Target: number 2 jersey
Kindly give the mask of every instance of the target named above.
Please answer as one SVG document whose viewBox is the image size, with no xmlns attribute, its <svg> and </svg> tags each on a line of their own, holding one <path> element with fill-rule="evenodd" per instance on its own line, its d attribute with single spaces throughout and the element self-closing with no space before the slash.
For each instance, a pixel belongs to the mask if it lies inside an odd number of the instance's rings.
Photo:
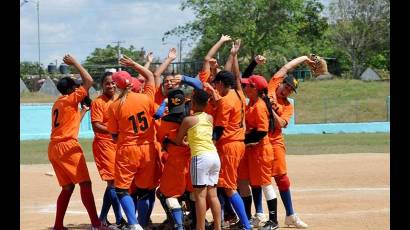
<svg viewBox="0 0 410 230">
<path fill-rule="evenodd" d="M 78 104 L 86 97 L 87 93 L 84 87 L 81 86 L 72 93 L 68 95 L 63 95 L 58 98 L 53 105 L 52 110 L 52 126 L 50 138 L 52 142 L 60 141 L 64 141 L 72 139 L 78 140 L 78 136 L 81 118 Z"/>
<path fill-rule="evenodd" d="M 128 92 L 125 100 L 121 105 L 121 99 L 119 98 L 111 104 L 108 110 L 108 130 L 112 133 L 118 134 L 118 138 L 117 147 L 131 145 L 136 145 L 152 143 L 156 140 L 154 122 L 153 116 L 155 112 L 154 96 L 155 90 L 153 85 L 146 84 L 144 88 L 144 93 L 140 93 Z"/>
</svg>

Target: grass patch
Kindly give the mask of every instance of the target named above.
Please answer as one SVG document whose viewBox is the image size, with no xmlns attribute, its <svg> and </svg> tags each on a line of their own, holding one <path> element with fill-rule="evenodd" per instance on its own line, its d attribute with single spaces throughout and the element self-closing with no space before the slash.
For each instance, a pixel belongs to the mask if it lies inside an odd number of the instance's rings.
<svg viewBox="0 0 410 230">
<path fill-rule="evenodd" d="M 289 135 L 285 136 L 285 141 L 287 148 L 287 153 L 292 155 L 293 154 L 298 155 L 321 154 L 348 153 L 390 153 L 390 133 L 360 133 L 358 134 L 323 134 L 301 135 Z"/>
<path fill-rule="evenodd" d="M 321 154 L 344 153 L 390 153 L 390 133 L 374 133 L 368 134 L 364 133 L 362 134 L 332 134 L 298 135 L 287 135 L 285 138 L 288 154 Z M 36 141 L 20 141 L 20 164 L 38 164 L 49 163 L 47 151 L 49 140 L 38 140 Z M 92 139 L 80 139 L 80 143 L 83 148 L 85 155 L 87 161 L 93 161 L 92 148 Z"/>
<path fill-rule="evenodd" d="M 390 83 L 386 81 L 370 82 L 366 82 L 359 80 L 333 79 L 335 80 L 311 81 L 300 82 L 297 94 L 290 95 L 295 99 L 295 105 L 296 123 L 320 123 L 343 122 L 358 122 L 381 121 L 387 121 L 387 106 L 386 102 L 387 98 L 390 94 Z"/>
</svg>

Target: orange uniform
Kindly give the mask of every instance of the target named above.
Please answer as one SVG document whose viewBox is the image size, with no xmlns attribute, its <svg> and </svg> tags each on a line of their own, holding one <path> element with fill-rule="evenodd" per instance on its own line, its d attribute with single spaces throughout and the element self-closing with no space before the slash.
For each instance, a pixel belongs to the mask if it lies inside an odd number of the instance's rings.
<svg viewBox="0 0 410 230">
<path fill-rule="evenodd" d="M 247 161 L 250 185 L 254 186 L 258 186 L 267 185 L 272 183 L 272 174 L 274 158 L 274 153 L 271 145 L 269 139 L 268 134 L 259 141 L 257 145 L 251 146 L 246 147 L 245 155 L 247 156 Z M 269 126 L 269 113 L 265 103 L 262 99 L 258 99 L 253 105 L 247 106 L 246 115 L 246 129 L 251 130 L 263 131 L 268 132 Z"/>
<path fill-rule="evenodd" d="M 95 134 L 92 147 L 95 161 L 98 170 L 101 177 L 104 181 L 110 180 L 114 180 L 114 169 L 116 149 L 116 145 L 113 141 L 110 133 L 104 133 L 94 132 Z M 100 122 L 107 127 L 108 124 L 108 109 L 112 101 L 104 95 L 101 95 L 92 102 L 91 107 L 91 123 Z"/>
<path fill-rule="evenodd" d="M 158 149 L 156 143 L 153 114 L 155 113 L 154 104 L 154 96 L 155 90 L 153 85 L 146 84 L 144 88 L 144 94 L 131 92 L 128 93 L 123 104 L 120 103 L 121 99 L 114 101 L 109 108 L 108 130 L 112 133 L 118 134 L 117 149 L 115 164 L 115 187 L 128 190 L 135 177 L 135 184 L 138 188 L 151 189 L 156 187 L 156 174 L 158 167 L 159 158 Z"/>
<path fill-rule="evenodd" d="M 88 170 L 82 149 L 78 141 L 78 135 L 80 123 L 81 120 L 78 105 L 87 95 L 87 91 L 83 87 L 79 87 L 72 93 L 68 95 L 63 95 L 59 97 L 53 105 L 52 110 L 52 127 L 49 146 L 48 147 L 48 157 L 53 167 L 60 186 L 79 183 L 86 181 L 90 181 Z"/>
<path fill-rule="evenodd" d="M 158 88 L 157 86 L 154 97 L 154 101 L 156 105 L 156 109 L 158 108 L 166 97 L 166 96 L 163 95 L 162 90 L 162 83 Z"/>
<path fill-rule="evenodd" d="M 237 189 L 237 171 L 240 161 L 244 154 L 245 150 L 244 137 L 245 139 L 245 129 L 244 124 L 246 104 L 245 97 L 242 91 L 235 92 L 232 88 L 227 94 L 217 101 L 217 105 L 214 120 L 214 127 L 219 126 L 224 128 L 223 134 L 217 142 L 216 145 L 221 162 L 221 167 L 219 180 L 217 186 L 232 189 Z"/>
<path fill-rule="evenodd" d="M 178 197 L 182 195 L 187 189 L 187 188 L 192 186 L 189 173 L 189 165 L 191 156 L 189 147 L 185 146 L 180 146 L 170 143 L 169 143 L 165 146 L 164 146 L 168 154 L 167 160 L 164 166 L 163 172 L 160 181 L 159 190 L 167 197 Z M 162 120 L 161 125 L 157 131 L 157 135 L 158 141 L 162 143 L 166 137 L 172 140 L 176 138 L 180 124 L 173 122 Z"/>
<path fill-rule="evenodd" d="M 281 128 L 275 128 L 273 133 L 269 133 L 269 138 L 274 151 L 274 164 L 272 176 L 276 176 L 283 175 L 287 173 L 287 168 L 285 156 L 286 152 L 285 144 L 284 139 Z M 286 120 L 288 124 L 293 112 L 293 105 L 286 99 L 276 98 L 278 108 L 276 112 L 281 118 Z M 276 94 L 277 89 L 284 78 L 283 76 L 278 76 L 274 75 L 269 82 L 268 89 L 268 94 L 272 95 Z"/>
</svg>

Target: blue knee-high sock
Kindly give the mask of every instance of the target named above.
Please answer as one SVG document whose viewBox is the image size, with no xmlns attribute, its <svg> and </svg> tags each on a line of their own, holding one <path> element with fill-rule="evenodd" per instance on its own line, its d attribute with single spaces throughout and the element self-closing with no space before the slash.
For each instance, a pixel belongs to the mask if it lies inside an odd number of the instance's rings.
<svg viewBox="0 0 410 230">
<path fill-rule="evenodd" d="M 148 223 L 148 214 L 149 206 L 150 206 L 148 197 L 147 197 L 143 199 L 139 199 L 137 203 L 138 215 L 138 220 L 140 224 L 142 227 L 146 227 Z"/>
<path fill-rule="evenodd" d="M 133 200 L 130 195 L 126 194 L 128 195 L 124 195 L 120 200 L 121 205 L 125 213 L 127 218 L 128 224 L 132 225 L 134 224 L 138 224 L 137 216 L 136 215 L 135 208 Z"/>
<path fill-rule="evenodd" d="M 172 216 L 174 220 L 176 226 L 174 226 L 174 229 L 182 230 L 184 229 L 183 226 L 183 215 L 182 208 L 175 208 L 177 209 L 172 209 Z"/>
<path fill-rule="evenodd" d="M 106 189 L 103 198 L 103 202 L 99 218 L 101 220 L 105 220 L 107 217 L 112 202 L 111 201 L 110 191 L 110 187 L 106 187 Z M 115 193 L 115 188 L 114 191 Z"/>
<path fill-rule="evenodd" d="M 281 198 L 286 210 L 286 216 L 290 216 L 290 215 L 294 214 L 292 203 L 290 189 L 289 189 L 285 191 L 280 191 L 280 194 Z"/>
<path fill-rule="evenodd" d="M 262 202 L 262 188 L 260 187 L 252 187 L 252 193 L 255 209 L 257 214 L 258 213 L 263 213 Z"/>
<path fill-rule="evenodd" d="M 246 229 L 250 229 L 250 224 L 246 214 L 244 204 L 242 199 L 238 193 L 236 192 L 230 197 L 230 201 L 241 222 L 244 226 Z"/>
<path fill-rule="evenodd" d="M 109 190 L 111 201 L 111 202 L 115 216 L 117 225 L 118 223 L 119 225 L 123 217 L 122 214 L 121 209 L 121 205 L 117 195 L 114 187 L 110 187 Z"/>
<path fill-rule="evenodd" d="M 148 222 L 149 220 L 151 215 L 155 202 L 155 194 L 156 190 L 154 189 L 152 190 L 150 190 L 148 198 L 149 199 L 149 203 L 148 218 Z"/>
</svg>

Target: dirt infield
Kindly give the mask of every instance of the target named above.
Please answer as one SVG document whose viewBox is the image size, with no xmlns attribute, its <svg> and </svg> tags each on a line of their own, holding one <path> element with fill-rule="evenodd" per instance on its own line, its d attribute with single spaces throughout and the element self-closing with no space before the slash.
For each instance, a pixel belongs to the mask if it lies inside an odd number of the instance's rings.
<svg viewBox="0 0 410 230">
<path fill-rule="evenodd" d="M 390 154 L 374 153 L 354 153 L 350 154 L 308 155 L 291 155 L 287 156 L 288 165 L 294 209 L 309 226 L 309 229 L 319 230 L 364 229 L 389 229 L 390 217 Z M 49 229 L 53 226 L 55 213 L 55 203 L 60 190 L 55 176 L 46 175 L 47 172 L 54 172 L 50 164 L 44 165 L 20 165 L 20 229 L 29 230 L 27 229 L 44 230 Z M 77 185 L 68 208 L 64 224 L 70 229 L 89 229 L 89 220 L 80 198 L 79 188 Z M 93 190 L 97 208 L 99 212 L 102 202 L 102 196 L 106 186 L 100 179 L 93 162 L 88 164 L 88 166 L 93 184 Z M 158 201 L 156 202 L 152 217 L 153 223 L 160 223 L 166 218 Z M 285 211 L 282 203 L 278 200 L 278 217 L 281 228 L 288 229 L 284 224 Z M 109 218 L 113 221 L 114 217 L 110 210 Z M 264 209 L 267 214 L 267 209 L 264 201 Z"/>
</svg>

